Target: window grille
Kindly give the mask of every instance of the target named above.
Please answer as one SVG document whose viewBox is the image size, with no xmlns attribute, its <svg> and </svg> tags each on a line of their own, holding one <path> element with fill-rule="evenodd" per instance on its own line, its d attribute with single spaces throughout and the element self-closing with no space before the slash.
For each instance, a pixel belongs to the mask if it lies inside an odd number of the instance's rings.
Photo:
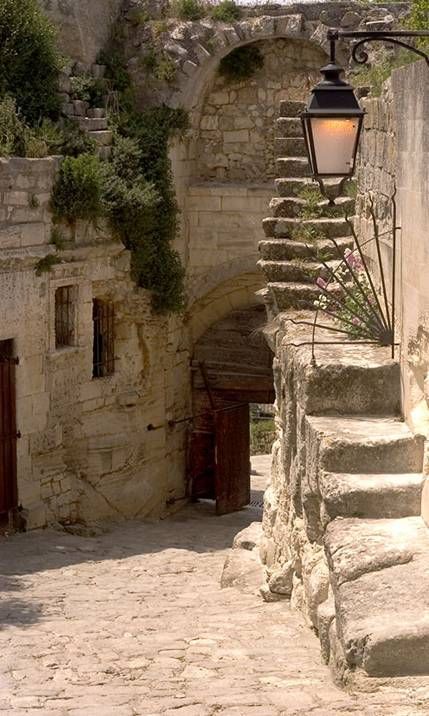
<svg viewBox="0 0 429 716">
<path fill-rule="evenodd" d="M 56 348 L 74 345 L 75 321 L 74 290 L 74 286 L 64 286 L 58 288 L 55 293 L 55 340 Z"/>
<path fill-rule="evenodd" d="M 93 320 L 94 332 L 93 355 L 93 378 L 99 378 L 114 374 L 114 308 L 113 304 L 96 299 L 93 300 Z"/>
</svg>

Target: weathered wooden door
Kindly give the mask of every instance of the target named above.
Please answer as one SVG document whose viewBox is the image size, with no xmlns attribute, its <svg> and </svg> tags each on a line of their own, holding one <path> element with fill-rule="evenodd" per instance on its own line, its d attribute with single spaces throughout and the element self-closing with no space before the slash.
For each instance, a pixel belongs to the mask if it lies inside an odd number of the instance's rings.
<svg viewBox="0 0 429 716">
<path fill-rule="evenodd" d="M 195 430 L 191 433 L 188 460 L 188 465 L 189 495 L 194 499 L 198 498 L 215 499 L 215 436 L 213 431 L 205 430 Z"/>
<path fill-rule="evenodd" d="M 17 360 L 2 353 L 0 344 L 0 519 L 4 521 L 8 516 L 9 512 L 17 507 L 17 439 L 16 414 L 15 367 Z"/>
<path fill-rule="evenodd" d="M 219 515 L 233 512 L 242 508 L 250 502 L 250 456 L 249 413 L 249 404 L 241 404 L 219 411 L 215 415 L 216 437 L 216 472 L 215 476 L 216 500 L 216 511 Z"/>
</svg>

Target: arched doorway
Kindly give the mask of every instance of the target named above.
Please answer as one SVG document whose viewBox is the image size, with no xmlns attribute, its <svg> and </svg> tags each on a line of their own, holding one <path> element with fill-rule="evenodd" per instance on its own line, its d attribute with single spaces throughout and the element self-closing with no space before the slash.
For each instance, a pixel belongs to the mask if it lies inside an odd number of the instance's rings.
<svg viewBox="0 0 429 716">
<path fill-rule="evenodd" d="M 215 500 L 217 514 L 223 514 L 237 510 L 249 503 L 250 491 L 249 404 L 254 403 L 269 403 L 274 401 L 272 366 L 272 355 L 265 341 L 262 330 L 266 317 L 264 305 L 258 304 L 245 308 L 234 310 L 210 327 L 199 339 L 194 348 L 192 364 L 192 379 L 193 427 L 189 445 L 187 470 L 189 493 L 193 498 L 203 498 Z"/>
</svg>

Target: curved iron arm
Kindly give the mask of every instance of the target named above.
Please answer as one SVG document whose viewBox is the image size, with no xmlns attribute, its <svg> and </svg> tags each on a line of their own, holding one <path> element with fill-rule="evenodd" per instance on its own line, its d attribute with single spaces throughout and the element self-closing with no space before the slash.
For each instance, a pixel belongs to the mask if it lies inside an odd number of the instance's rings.
<svg viewBox="0 0 429 716">
<path fill-rule="evenodd" d="M 404 41 L 407 38 L 429 38 L 429 31 L 399 31 L 395 32 L 381 31 L 346 31 L 330 29 L 327 34 L 328 39 L 331 44 L 331 62 L 333 56 L 335 58 L 335 44 L 339 39 L 346 38 L 358 40 L 352 47 L 352 59 L 359 64 L 365 64 L 369 58 L 367 52 L 361 48 L 368 42 L 383 42 L 400 46 L 412 52 L 425 60 L 429 67 L 429 55 L 423 51 Z"/>
<path fill-rule="evenodd" d="M 368 53 L 363 48 L 364 45 L 369 42 L 375 42 L 380 41 L 399 46 L 411 51 L 424 59 L 429 67 L 429 56 L 421 50 L 405 42 L 395 38 L 383 37 L 366 37 L 353 45 L 351 55 L 354 61 L 359 64 L 366 64 L 369 58 Z"/>
</svg>

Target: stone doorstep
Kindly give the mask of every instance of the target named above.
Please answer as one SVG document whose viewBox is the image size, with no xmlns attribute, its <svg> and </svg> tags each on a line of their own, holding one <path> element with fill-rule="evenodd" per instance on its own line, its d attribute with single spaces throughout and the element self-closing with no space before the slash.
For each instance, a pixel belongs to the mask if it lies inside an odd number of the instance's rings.
<svg viewBox="0 0 429 716">
<path fill-rule="evenodd" d="M 352 473 L 358 465 L 359 474 L 365 472 L 369 474 L 378 473 L 390 474 L 418 472 L 422 470 L 424 435 L 414 435 L 405 423 L 393 418 L 374 417 L 358 415 L 354 416 L 306 416 L 307 441 L 318 446 L 319 470 L 340 473 Z"/>
<path fill-rule="evenodd" d="M 369 676 L 399 676 L 429 673 L 429 566 L 427 556 L 429 552 L 429 531 L 420 517 L 407 517 L 400 519 L 382 520 L 336 519 L 328 526 L 325 537 L 325 546 L 331 571 L 331 578 L 336 606 L 337 633 L 349 668 L 362 667 Z"/>
<path fill-rule="evenodd" d="M 319 490 L 323 502 L 322 509 L 328 521 L 340 517 L 385 518 L 397 518 L 411 516 L 420 516 L 421 510 L 421 497 L 424 479 L 422 473 L 392 474 L 362 474 L 322 473 L 319 478 Z"/>
<path fill-rule="evenodd" d="M 310 178 L 310 167 L 307 158 L 301 157 L 281 157 L 276 160 L 283 179 L 284 178 Z"/>
<path fill-rule="evenodd" d="M 285 238 L 272 238 L 272 237 L 259 242 L 259 248 L 262 259 L 269 261 L 287 261 L 296 258 L 316 258 L 318 251 L 323 251 L 328 260 L 338 258 L 338 254 L 336 249 L 332 242 L 328 240 L 319 240 L 311 244 Z M 347 248 L 352 247 L 353 243 L 352 237 L 341 237 L 336 240 L 342 252 Z"/>
<path fill-rule="evenodd" d="M 286 100 L 282 100 L 280 103 L 280 117 L 298 117 L 305 108 L 305 102 Z"/>
<path fill-rule="evenodd" d="M 310 309 L 314 306 L 314 301 L 318 298 L 320 291 L 317 286 L 308 283 L 290 282 L 270 282 L 267 284 L 270 291 L 273 295 L 278 309 L 283 310 L 291 308 L 304 309 L 306 308 Z"/>
<path fill-rule="evenodd" d="M 281 137 L 290 138 L 303 138 L 303 132 L 301 120 L 298 117 L 288 118 L 281 117 L 276 120 L 276 127 L 278 132 Z"/>
<path fill-rule="evenodd" d="M 269 208 L 275 218 L 279 217 L 292 218 L 299 218 L 299 213 L 306 205 L 305 199 L 294 196 L 289 196 L 285 197 L 276 197 L 270 200 Z M 341 197 L 333 207 L 328 204 L 327 200 L 318 203 L 319 210 L 321 210 L 323 215 L 322 218 L 327 218 L 342 217 L 345 210 L 351 216 L 354 212 L 355 202 L 353 198 L 345 197 Z"/>
<path fill-rule="evenodd" d="M 306 145 L 302 136 L 297 136 L 293 137 L 279 137 L 275 138 L 275 150 L 278 157 L 307 157 Z"/>
<path fill-rule="evenodd" d="M 269 217 L 263 220 L 263 228 L 265 233 L 268 238 L 274 237 L 287 238 L 293 234 L 299 228 L 313 230 L 320 233 L 320 237 L 333 238 L 343 238 L 350 234 L 350 230 L 344 218 L 340 217 L 334 218 L 326 218 L 307 220 L 293 218 L 275 217 Z"/>
<path fill-rule="evenodd" d="M 259 260 L 257 265 L 259 266 L 266 276 L 268 281 L 281 282 L 296 282 L 314 284 L 317 277 L 320 273 L 321 268 L 320 263 L 309 261 L 305 262 L 281 261 L 280 260 L 274 261 Z M 338 262 L 328 262 L 334 270 Z"/>
</svg>

